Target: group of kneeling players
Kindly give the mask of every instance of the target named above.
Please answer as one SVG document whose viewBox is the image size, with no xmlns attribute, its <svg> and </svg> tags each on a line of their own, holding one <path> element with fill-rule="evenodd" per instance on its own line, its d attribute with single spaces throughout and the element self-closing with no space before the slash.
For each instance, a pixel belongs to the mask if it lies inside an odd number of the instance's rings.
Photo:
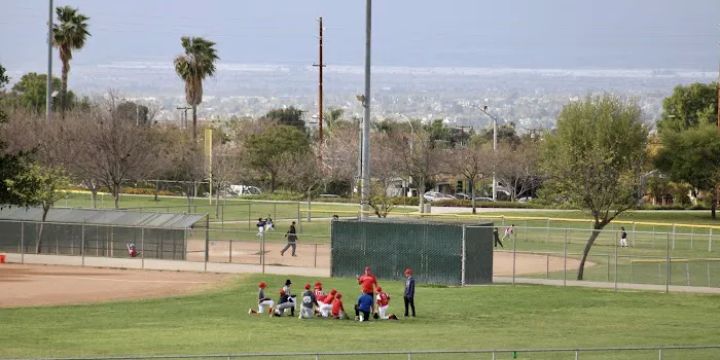
<svg viewBox="0 0 720 360">
<path fill-rule="evenodd" d="M 301 296 L 301 304 L 297 304 L 296 297 L 291 290 L 292 281 L 287 279 L 284 286 L 279 290 L 280 297 L 277 303 L 265 295 L 267 284 L 263 282 L 258 283 L 258 309 L 249 309 L 248 314 L 266 314 L 279 317 L 284 315 L 295 316 L 296 306 L 300 308 L 298 319 L 309 319 L 315 317 L 339 319 L 348 319 L 343 300 L 343 295 L 335 289 L 331 289 L 329 293 L 325 293 L 321 282 L 315 282 L 314 287 L 307 283 Z M 388 312 L 390 297 L 378 284 L 376 277 L 372 273 L 370 268 L 366 267 L 363 275 L 359 276 L 357 280 L 361 288 L 361 293 L 354 305 L 355 321 L 368 321 L 371 317 L 382 320 L 398 320 L 397 316 Z M 405 316 L 408 316 L 408 307 L 412 307 L 412 316 L 415 316 L 414 299 L 415 282 L 412 276 L 412 269 L 405 269 L 406 282 L 404 294 L 405 306 Z"/>
</svg>

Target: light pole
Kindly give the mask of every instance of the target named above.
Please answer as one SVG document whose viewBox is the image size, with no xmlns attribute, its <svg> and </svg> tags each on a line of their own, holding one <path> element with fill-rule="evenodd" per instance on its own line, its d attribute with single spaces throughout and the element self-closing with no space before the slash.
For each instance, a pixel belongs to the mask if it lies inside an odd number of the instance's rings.
<svg viewBox="0 0 720 360">
<path fill-rule="evenodd" d="M 493 121 L 493 154 L 496 155 L 497 149 L 497 118 L 491 114 L 487 111 L 488 107 L 487 105 L 484 105 L 481 111 L 491 118 Z M 496 180 L 495 165 L 493 161 L 492 193 L 492 197 L 493 201 L 496 201 Z"/>
<path fill-rule="evenodd" d="M 366 24 L 365 59 L 365 92 L 363 97 L 364 115 L 362 132 L 363 136 L 361 154 L 362 152 L 362 164 L 361 175 L 362 179 L 361 188 L 361 217 L 366 218 L 367 207 L 369 198 L 369 192 L 370 170 L 369 165 L 370 153 L 369 148 L 370 126 L 370 108 L 371 96 L 370 92 L 371 84 L 371 16 L 371 0 L 366 0 Z"/>
<path fill-rule="evenodd" d="M 52 53 L 53 39 L 52 35 L 53 21 L 53 0 L 49 0 L 48 30 L 47 38 L 48 44 L 48 70 L 46 82 L 46 121 L 50 122 L 51 116 L 51 111 L 52 103 L 51 99 L 52 77 Z"/>
</svg>

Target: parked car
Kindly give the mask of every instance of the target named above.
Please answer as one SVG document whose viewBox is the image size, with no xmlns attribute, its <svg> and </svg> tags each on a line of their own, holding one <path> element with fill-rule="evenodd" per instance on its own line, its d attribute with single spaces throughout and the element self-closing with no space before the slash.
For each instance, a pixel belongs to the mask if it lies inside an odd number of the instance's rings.
<svg viewBox="0 0 720 360">
<path fill-rule="evenodd" d="M 452 200 L 456 199 L 453 196 L 439 192 L 433 191 L 428 191 L 423 194 L 423 198 L 429 202 L 433 202 L 445 200 Z"/>
<path fill-rule="evenodd" d="M 254 186 L 242 185 L 230 185 L 228 191 L 228 195 L 233 196 L 237 196 L 258 195 L 263 193 L 260 188 Z"/>
<path fill-rule="evenodd" d="M 480 201 L 481 202 L 492 202 L 496 201 L 489 197 L 476 196 L 475 199 L 476 202 Z"/>
<path fill-rule="evenodd" d="M 461 200 L 468 200 L 472 197 L 470 195 L 463 193 L 457 193 L 454 195 L 456 199 Z"/>
</svg>

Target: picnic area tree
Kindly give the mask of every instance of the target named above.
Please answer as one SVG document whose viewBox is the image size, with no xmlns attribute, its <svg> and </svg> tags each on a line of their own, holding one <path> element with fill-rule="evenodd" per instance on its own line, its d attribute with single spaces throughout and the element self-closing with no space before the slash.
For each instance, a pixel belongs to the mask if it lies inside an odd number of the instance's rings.
<svg viewBox="0 0 720 360">
<path fill-rule="evenodd" d="M 291 158 L 296 154 L 303 154 L 310 150 L 310 143 L 306 133 L 294 126 L 284 125 L 271 125 L 263 128 L 260 132 L 251 134 L 245 138 L 244 143 L 246 165 L 256 171 L 267 180 L 270 186 L 270 191 L 274 192 L 278 183 L 278 177 L 282 171 L 286 171 L 286 162 L 289 156 Z"/>
<path fill-rule="evenodd" d="M 717 121 L 717 83 L 695 83 L 685 86 L 679 85 L 674 88 L 672 95 L 663 100 L 663 113 L 657 125 L 660 134 L 669 131 L 683 131 L 697 126 L 703 124 L 715 124 Z"/>
<path fill-rule="evenodd" d="M 715 125 L 705 123 L 697 125 L 682 131 L 665 131 L 661 134 L 662 146 L 655 160 L 655 166 L 674 181 L 686 182 L 696 189 L 709 194 L 711 198 L 711 217 L 716 220 L 717 198 L 716 189 L 720 183 L 720 133 Z"/>
<path fill-rule="evenodd" d="M 42 209 L 42 216 L 36 244 L 36 253 L 41 253 L 42 243 L 43 226 L 45 222 L 49 211 L 56 201 L 64 197 L 65 193 L 60 190 L 66 188 L 69 182 L 61 168 L 42 167 L 34 162 L 25 166 L 24 170 L 12 178 L 4 180 L 4 186 L 19 199 L 18 205 L 27 207 L 40 206 Z"/>
<path fill-rule="evenodd" d="M 589 211 L 593 218 L 593 230 L 585 245 L 577 276 L 577 280 L 582 280 L 586 261 L 591 249 L 602 229 L 623 212 L 633 207 L 637 202 L 637 194 L 646 146 L 648 130 L 643 122 L 640 108 L 635 103 L 626 103 L 610 94 L 596 97 L 588 97 L 583 100 L 566 104 L 558 116 L 556 131 L 545 138 L 541 164 L 546 176 L 548 185 L 572 206 Z"/>
<path fill-rule="evenodd" d="M 473 214 L 477 213 L 476 206 L 475 193 L 476 183 L 491 176 L 493 168 L 494 157 L 492 151 L 492 146 L 484 143 L 480 139 L 476 138 L 471 140 L 467 146 L 463 146 L 452 149 L 452 155 L 448 167 L 450 172 L 462 175 L 463 178 L 468 181 L 470 200 Z"/>
</svg>

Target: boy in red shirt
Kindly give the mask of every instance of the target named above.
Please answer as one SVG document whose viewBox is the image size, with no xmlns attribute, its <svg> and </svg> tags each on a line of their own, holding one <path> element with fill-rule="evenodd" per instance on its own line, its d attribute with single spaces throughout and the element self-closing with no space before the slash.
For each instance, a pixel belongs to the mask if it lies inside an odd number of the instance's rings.
<svg viewBox="0 0 720 360">
<path fill-rule="evenodd" d="M 335 298 L 332 305 L 332 315 L 334 319 L 344 319 L 346 318 L 346 314 L 344 308 L 342 300 L 342 294 L 338 293 Z"/>
<path fill-rule="evenodd" d="M 332 289 L 330 293 L 325 297 L 322 303 L 319 303 L 319 311 L 322 317 L 323 317 L 327 318 L 330 314 L 332 309 L 333 303 L 335 299 L 337 294 L 337 290 L 336 289 Z"/>
<path fill-rule="evenodd" d="M 389 306 L 390 296 L 386 293 L 383 290 L 379 285 L 376 289 L 377 293 L 376 299 L 378 311 L 379 317 L 381 319 L 388 319 L 387 311 Z"/>
</svg>

